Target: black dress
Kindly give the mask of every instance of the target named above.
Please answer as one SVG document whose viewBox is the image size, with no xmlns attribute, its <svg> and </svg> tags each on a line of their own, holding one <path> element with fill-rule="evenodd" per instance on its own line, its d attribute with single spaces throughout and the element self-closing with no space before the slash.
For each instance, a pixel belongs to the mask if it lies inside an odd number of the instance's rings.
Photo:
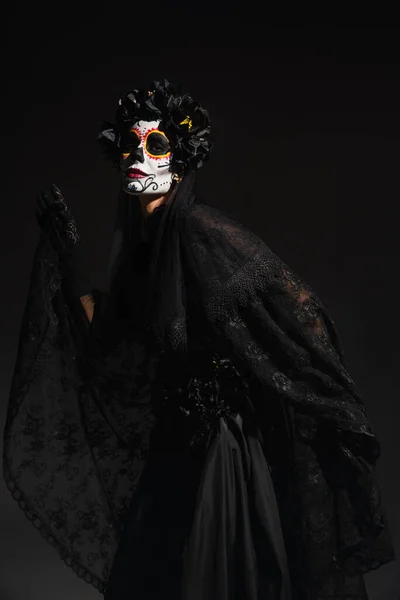
<svg viewBox="0 0 400 600">
<path fill-rule="evenodd" d="M 161 598 L 188 600 L 259 600 L 263 599 L 284 600 L 291 598 L 287 560 L 271 473 L 262 449 L 256 416 L 251 407 L 248 386 L 230 360 L 200 348 L 190 352 L 190 358 L 183 369 L 160 366 L 153 389 L 157 420 L 151 439 L 149 457 L 122 529 L 122 534 L 105 595 L 106 600 L 121 600 L 134 597 L 143 600 Z"/>
</svg>

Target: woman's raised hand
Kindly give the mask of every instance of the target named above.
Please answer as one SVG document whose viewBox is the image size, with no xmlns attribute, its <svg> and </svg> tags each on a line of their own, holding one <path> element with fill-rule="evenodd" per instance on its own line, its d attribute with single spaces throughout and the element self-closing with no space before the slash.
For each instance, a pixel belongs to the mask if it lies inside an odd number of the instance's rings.
<svg viewBox="0 0 400 600">
<path fill-rule="evenodd" d="M 59 253 L 60 257 L 67 255 L 71 252 L 74 246 L 79 240 L 75 221 L 65 202 L 63 195 L 57 186 L 53 184 L 49 190 L 42 191 L 39 195 L 37 199 L 36 215 L 38 223 L 45 235 L 49 237 L 54 249 Z"/>
</svg>

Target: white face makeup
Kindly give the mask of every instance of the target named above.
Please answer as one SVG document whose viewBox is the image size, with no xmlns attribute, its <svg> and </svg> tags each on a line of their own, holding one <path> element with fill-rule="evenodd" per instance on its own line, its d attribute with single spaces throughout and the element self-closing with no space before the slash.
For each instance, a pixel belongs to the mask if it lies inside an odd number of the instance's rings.
<svg viewBox="0 0 400 600">
<path fill-rule="evenodd" d="M 122 142 L 122 152 L 120 164 L 123 187 L 124 191 L 133 195 L 162 195 L 169 191 L 173 182 L 171 169 L 172 151 L 171 145 L 165 133 L 157 129 L 161 121 L 137 121 Z"/>
</svg>

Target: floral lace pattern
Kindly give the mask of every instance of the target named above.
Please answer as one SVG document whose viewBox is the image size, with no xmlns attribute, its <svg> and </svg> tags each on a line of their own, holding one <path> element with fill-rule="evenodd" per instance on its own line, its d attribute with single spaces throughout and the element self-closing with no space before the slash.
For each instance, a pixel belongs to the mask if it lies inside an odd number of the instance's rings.
<svg viewBox="0 0 400 600">
<path fill-rule="evenodd" d="M 129 353 L 124 341 L 114 347 L 113 354 L 107 360 L 97 353 L 87 360 L 85 385 L 82 381 L 80 357 L 77 353 L 77 331 L 63 297 L 57 255 L 42 236 L 34 259 L 31 283 L 21 330 L 18 354 L 12 384 L 4 438 L 3 471 L 6 484 L 24 512 L 41 534 L 58 552 L 67 565 L 90 584 L 103 591 L 118 543 L 120 521 L 128 507 L 144 465 L 150 432 L 154 422 L 146 376 L 146 366 L 140 363 L 140 350 L 129 343 Z"/>
<path fill-rule="evenodd" d="M 196 205 L 185 225 L 182 246 L 185 251 L 185 278 L 189 283 L 188 314 L 196 325 L 191 340 L 204 337 L 206 352 L 194 353 L 178 374 L 187 383 L 182 387 L 167 370 L 159 406 L 153 406 L 150 393 L 153 367 L 122 325 L 111 346 L 94 344 L 91 352 L 82 352 L 76 325 L 63 296 L 58 260 L 47 239 L 42 236 L 35 257 L 5 426 L 3 464 L 5 482 L 27 516 L 79 576 L 103 592 L 118 542 L 120 523 L 128 507 L 144 465 L 157 412 L 173 405 L 184 420 L 192 448 L 200 446 L 216 417 L 240 407 L 224 402 L 230 394 L 219 394 L 219 385 L 227 386 L 239 403 L 250 404 L 263 434 L 265 454 L 271 467 L 295 592 L 300 600 L 327 600 L 331 598 L 366 600 L 362 574 L 395 558 L 372 466 L 379 456 L 379 445 L 345 363 L 333 322 L 316 296 L 257 238 L 210 207 Z M 108 309 L 97 294 L 93 326 L 95 334 Z M 175 333 L 178 338 L 183 324 L 177 321 Z"/>
<path fill-rule="evenodd" d="M 294 587 L 299 590 L 299 597 L 323 600 L 330 598 L 364 599 L 366 595 L 362 574 L 395 558 L 394 551 L 373 467 L 380 454 L 380 445 L 367 418 L 365 406 L 348 371 L 335 325 L 323 304 L 305 283 L 255 235 L 216 209 L 199 203 L 186 218 L 187 277 L 194 292 L 192 310 L 203 315 L 203 329 L 208 328 L 223 355 L 231 359 L 251 383 L 251 399 L 264 434 L 266 453 L 273 472 Z"/>
</svg>

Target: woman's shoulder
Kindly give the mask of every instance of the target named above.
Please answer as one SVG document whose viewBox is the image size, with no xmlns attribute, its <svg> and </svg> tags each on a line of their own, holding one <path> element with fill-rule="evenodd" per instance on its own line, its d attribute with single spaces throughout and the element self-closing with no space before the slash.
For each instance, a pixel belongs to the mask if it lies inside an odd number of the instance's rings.
<svg viewBox="0 0 400 600">
<path fill-rule="evenodd" d="M 189 240 L 203 241 L 204 246 L 210 245 L 214 247 L 219 245 L 229 251 L 229 247 L 237 252 L 247 254 L 252 254 L 261 246 L 265 246 L 261 238 L 249 229 L 234 216 L 225 210 L 201 201 L 195 201 L 187 210 L 184 219 L 183 232 L 187 234 Z"/>
<path fill-rule="evenodd" d="M 189 223 L 194 223 L 196 222 L 205 226 L 207 225 L 211 225 L 213 221 L 230 221 L 235 222 L 243 228 L 242 224 L 225 210 L 214 205 L 196 199 L 184 212 L 184 219 Z"/>
</svg>

